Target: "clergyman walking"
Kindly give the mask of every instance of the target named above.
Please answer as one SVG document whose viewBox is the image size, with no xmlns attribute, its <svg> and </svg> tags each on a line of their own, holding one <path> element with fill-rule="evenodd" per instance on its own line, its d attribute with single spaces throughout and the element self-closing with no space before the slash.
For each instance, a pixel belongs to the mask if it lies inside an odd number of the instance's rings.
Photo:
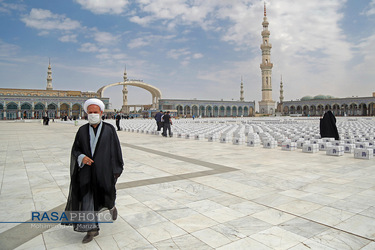
<svg viewBox="0 0 375 250">
<path fill-rule="evenodd" d="M 115 206 L 116 193 L 115 184 L 123 169 L 123 161 L 120 143 L 115 128 L 111 125 L 100 120 L 104 110 L 104 104 L 101 100 L 93 98 L 88 100 L 84 104 L 84 109 L 88 116 L 89 123 L 82 126 L 78 129 L 72 148 L 70 170 L 71 180 L 69 194 L 65 211 L 68 212 L 80 212 L 93 215 L 97 218 L 98 212 L 104 209 L 109 209 L 112 219 L 116 221 L 117 215 L 117 210 Z M 97 219 L 94 223 L 86 221 L 78 220 L 77 223 L 62 223 L 65 225 L 73 225 L 73 229 L 78 232 L 87 232 L 81 243 L 88 243 L 99 234 L 99 225 Z"/>
</svg>

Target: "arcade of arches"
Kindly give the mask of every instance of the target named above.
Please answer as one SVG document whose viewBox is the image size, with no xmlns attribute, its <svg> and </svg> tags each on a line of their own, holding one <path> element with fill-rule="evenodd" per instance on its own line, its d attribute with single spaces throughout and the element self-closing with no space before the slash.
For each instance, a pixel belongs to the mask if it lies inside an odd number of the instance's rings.
<svg viewBox="0 0 375 250">
<path fill-rule="evenodd" d="M 200 116 L 205 117 L 235 117 L 242 116 L 246 117 L 250 116 L 254 116 L 254 111 L 253 107 L 243 106 L 245 107 L 239 106 L 226 106 L 220 105 L 222 106 L 213 105 L 215 106 L 209 105 L 204 106 L 202 105 L 176 105 L 176 109 L 178 117 L 179 116 L 192 116 L 194 115 L 196 117 Z"/>
<path fill-rule="evenodd" d="M 298 114 L 306 116 L 322 116 L 326 111 L 331 110 L 335 116 L 375 116 L 375 101 L 368 103 L 360 103 L 336 104 L 329 104 L 323 105 L 325 104 L 311 105 L 292 105 L 284 106 L 283 111 L 284 114 Z"/>
<path fill-rule="evenodd" d="M 48 104 L 40 102 L 34 104 L 26 102 L 17 104 L 16 102 L 10 102 L 4 105 L 0 103 L 0 120 L 6 119 L 8 120 L 21 119 L 40 119 L 47 114 L 49 118 L 58 118 L 67 116 L 68 117 L 76 118 L 83 117 L 84 115 L 82 104 L 76 103 L 61 103 L 59 107 L 58 104 L 52 103 Z"/>
</svg>

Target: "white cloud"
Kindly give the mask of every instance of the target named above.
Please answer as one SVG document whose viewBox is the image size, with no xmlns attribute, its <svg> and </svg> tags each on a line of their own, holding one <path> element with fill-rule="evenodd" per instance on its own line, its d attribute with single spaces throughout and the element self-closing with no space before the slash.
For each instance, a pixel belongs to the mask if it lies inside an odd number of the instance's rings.
<svg viewBox="0 0 375 250">
<path fill-rule="evenodd" d="M 173 49 L 167 52 L 167 57 L 177 60 L 179 60 L 181 65 L 184 66 L 185 66 L 189 65 L 192 58 L 195 59 L 199 59 L 203 57 L 203 54 L 199 53 L 192 54 L 192 52 L 187 48 L 182 48 L 180 49 Z"/>
<path fill-rule="evenodd" d="M 0 58 L 4 58 L 11 57 L 17 54 L 20 50 L 20 48 L 16 45 L 10 44 L 5 42 L 0 39 Z"/>
<path fill-rule="evenodd" d="M 165 21 L 164 26 L 170 29 L 174 28 L 178 25 L 188 25 L 195 24 L 204 27 L 209 26 L 210 20 L 207 19 L 215 9 L 217 5 L 221 5 L 221 3 L 216 3 L 216 1 L 207 1 L 201 0 L 188 2 L 183 0 L 143 0 L 138 3 L 142 13 L 142 15 L 134 16 L 129 20 L 141 25 L 146 26 L 153 22 L 162 20 Z"/>
<path fill-rule="evenodd" d="M 141 37 L 142 38 L 137 38 L 132 40 L 128 43 L 128 47 L 132 49 L 146 46 L 152 43 L 152 41 Z"/>
<path fill-rule="evenodd" d="M 89 43 L 85 43 L 81 45 L 81 46 L 78 50 L 78 51 L 85 52 L 98 52 L 99 50 L 99 49 L 95 44 Z"/>
<path fill-rule="evenodd" d="M 96 56 L 98 59 L 110 61 L 118 61 L 125 60 L 128 56 L 126 54 L 122 53 L 101 53 Z"/>
<path fill-rule="evenodd" d="M 373 63 L 375 60 L 375 46 L 374 48 L 375 40 L 375 35 L 371 35 L 371 36 L 361 40 L 359 44 L 356 47 L 357 51 L 358 50 L 357 54 L 360 58 L 359 62 L 357 64 L 353 69 L 353 70 L 354 71 L 350 73 L 356 73 L 362 77 L 357 79 L 359 79 L 363 80 L 368 79 L 371 83 L 373 89 L 373 82 L 375 78 L 375 73 L 373 69 Z"/>
<path fill-rule="evenodd" d="M 103 32 L 97 31 L 93 33 L 94 39 L 94 40 L 100 44 L 106 44 L 108 45 L 117 43 L 119 40 L 119 36 L 112 35 L 112 34 L 108 32 Z"/>
<path fill-rule="evenodd" d="M 178 59 L 181 57 L 183 57 L 191 54 L 191 53 L 187 48 L 184 48 L 180 49 L 173 49 L 167 52 L 167 56 L 169 57 L 177 60 Z"/>
<path fill-rule="evenodd" d="M 120 14 L 124 12 L 128 4 L 128 0 L 77 0 L 75 1 L 82 6 L 82 8 L 89 10 L 94 13 L 97 14 Z"/>
<path fill-rule="evenodd" d="M 29 27 L 42 30 L 74 30 L 80 28 L 81 26 L 79 22 L 66 17 L 65 15 L 53 14 L 50 10 L 40 9 L 33 8 L 28 15 L 25 15 L 21 20 Z"/>
<path fill-rule="evenodd" d="M 128 43 L 128 47 L 132 49 L 142 47 L 148 46 L 152 44 L 154 44 L 160 41 L 164 41 L 169 40 L 175 38 L 175 35 L 162 36 L 158 35 L 147 35 L 141 34 L 141 37 L 136 38 L 132 40 Z"/>
<path fill-rule="evenodd" d="M 186 59 L 181 61 L 180 63 L 182 66 L 186 66 L 190 64 L 190 62 L 189 58 Z"/>
<path fill-rule="evenodd" d="M 375 15 L 375 0 L 373 0 L 369 3 L 368 7 L 369 8 L 365 10 L 364 13 L 364 14 L 368 16 L 373 15 Z"/>
<path fill-rule="evenodd" d="M 69 35 L 65 35 L 59 38 L 59 41 L 64 42 L 71 42 L 76 43 L 77 41 L 77 36 L 76 34 L 73 34 Z"/>
<path fill-rule="evenodd" d="M 142 26 L 146 26 L 151 23 L 155 20 L 156 20 L 156 19 L 150 16 L 142 17 L 136 16 L 132 16 L 129 20 L 132 22 L 136 23 Z"/>
<path fill-rule="evenodd" d="M 193 56 L 194 59 L 199 59 L 203 57 L 203 54 L 199 53 L 195 53 Z"/>
<path fill-rule="evenodd" d="M 50 34 L 50 32 L 46 30 L 41 30 L 43 31 L 38 32 L 38 36 L 46 36 Z"/>
<path fill-rule="evenodd" d="M 11 14 L 12 11 L 24 11 L 26 8 L 27 7 L 23 4 L 5 3 L 4 1 L 0 1 L 0 13 L 4 13 Z"/>
<path fill-rule="evenodd" d="M 81 52 L 94 53 L 98 53 L 98 55 L 104 54 L 108 52 L 108 49 L 106 48 L 101 48 L 96 45 L 97 44 L 89 43 L 90 42 L 81 44 L 81 47 L 77 50 Z M 100 58 L 100 57 L 101 56 L 97 57 Z"/>
</svg>

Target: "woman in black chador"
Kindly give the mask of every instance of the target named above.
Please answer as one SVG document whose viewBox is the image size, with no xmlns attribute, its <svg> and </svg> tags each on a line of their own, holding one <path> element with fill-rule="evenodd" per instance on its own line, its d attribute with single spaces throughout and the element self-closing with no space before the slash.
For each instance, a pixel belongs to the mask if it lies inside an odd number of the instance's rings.
<svg viewBox="0 0 375 250">
<path fill-rule="evenodd" d="M 335 138 L 335 140 L 339 140 L 339 136 L 338 131 L 336 125 L 336 119 L 332 112 L 331 111 L 327 111 L 324 115 L 323 118 L 320 119 L 320 132 L 321 138 L 327 137 L 331 138 Z"/>
</svg>

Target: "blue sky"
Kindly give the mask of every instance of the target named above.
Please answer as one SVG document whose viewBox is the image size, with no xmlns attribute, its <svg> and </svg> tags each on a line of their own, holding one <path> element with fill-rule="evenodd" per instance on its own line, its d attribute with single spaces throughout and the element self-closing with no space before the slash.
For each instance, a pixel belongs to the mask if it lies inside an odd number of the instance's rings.
<svg viewBox="0 0 375 250">
<path fill-rule="evenodd" d="M 242 75 L 244 84 L 245 100 L 258 102 L 261 98 L 261 72 L 259 66 L 261 59 L 260 49 L 264 1 L 252 0 L 86 0 L 35 0 L 31 1 L 15 0 L 0 0 L 0 87 L 42 89 L 46 87 L 48 61 L 51 57 L 53 84 L 54 89 L 69 90 L 96 91 L 104 85 L 121 81 L 126 66 L 129 79 L 140 79 L 159 88 L 165 98 L 228 100 L 238 100 Z M 303 96 L 323 94 L 339 97 L 360 96 L 370 96 L 375 90 L 375 0 L 311 0 L 307 1 L 287 0 L 266 0 L 271 44 L 271 61 L 273 65 L 273 98 L 278 101 L 280 77 L 283 77 L 285 100 L 295 100 Z M 140 88 L 129 87 L 129 104 L 151 104 L 151 95 Z M 114 109 L 122 105 L 121 86 L 106 89 L 104 95 L 110 98 Z"/>
</svg>

